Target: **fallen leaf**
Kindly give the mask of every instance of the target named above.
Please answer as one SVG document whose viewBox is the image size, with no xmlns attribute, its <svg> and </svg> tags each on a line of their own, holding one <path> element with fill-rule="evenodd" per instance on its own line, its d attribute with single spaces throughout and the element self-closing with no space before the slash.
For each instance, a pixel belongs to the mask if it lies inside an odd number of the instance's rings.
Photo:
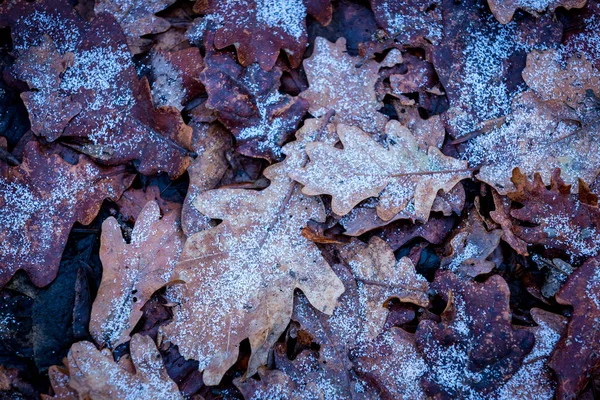
<svg viewBox="0 0 600 400">
<path fill-rule="evenodd" d="M 238 142 L 238 151 L 245 155 L 265 158 L 271 161 L 284 158 L 280 148 L 296 130 L 308 108 L 308 104 L 305 100 L 280 93 L 279 89 L 282 72 L 277 66 L 268 72 L 263 70 L 255 63 L 243 69 L 230 54 L 213 52 L 205 57 L 206 68 L 200 75 L 208 93 L 207 108 L 215 110 L 219 119 L 234 135 Z"/>
<path fill-rule="evenodd" d="M 539 2 L 533 2 L 525 0 L 488 0 L 489 6 L 494 16 L 500 23 L 505 24 L 509 23 L 513 18 L 514 13 L 519 9 L 526 11 L 531 14 L 537 16 L 547 10 L 550 12 L 554 12 L 559 6 L 567 9 L 580 8 L 585 5 L 587 0 L 550 0 Z"/>
<path fill-rule="evenodd" d="M 118 199 L 126 188 L 130 185 L 134 177 L 123 169 L 98 167 L 85 156 L 81 156 L 75 165 L 68 164 L 57 155 L 45 155 L 37 142 L 29 142 L 25 147 L 22 164 L 17 167 L 0 166 L 0 204 L 3 210 L 0 216 L 0 224 L 3 228 L 0 234 L 3 245 L 0 249 L 0 287 L 4 286 L 18 269 L 22 269 L 27 273 L 34 284 L 39 287 L 44 286 L 53 281 L 57 274 L 62 252 L 72 226 L 77 221 L 85 225 L 91 223 L 100 209 L 102 201 L 106 198 Z"/>
<path fill-rule="evenodd" d="M 317 142 L 307 144 L 306 149 L 310 162 L 305 168 L 291 172 L 290 177 L 304 185 L 303 192 L 308 195 L 328 194 L 332 196 L 332 211 L 340 216 L 348 213 L 360 202 L 370 197 L 378 197 L 377 214 L 383 221 L 388 221 L 401 212 L 408 218 L 427 221 L 432 206 L 439 190 L 449 192 L 459 181 L 470 177 L 471 173 L 466 163 L 444 155 L 438 148 L 430 147 L 426 153 L 419 150 L 417 141 L 411 132 L 396 121 L 391 121 L 386 125 L 387 149 L 376 142 L 368 135 L 358 128 L 345 125 L 338 125 L 337 132 L 344 148 L 340 149 L 328 144 Z"/>
<path fill-rule="evenodd" d="M 371 6 L 378 24 L 386 31 L 388 37 L 393 37 L 396 41 L 405 45 L 417 45 L 422 43 L 417 39 L 426 39 L 430 42 L 435 45 L 442 39 L 442 14 L 439 0 L 410 0 L 401 3 L 393 0 L 370 0 Z"/>
<path fill-rule="evenodd" d="M 284 150 L 288 157 L 282 162 L 267 168 L 264 174 L 272 183 L 262 191 L 235 189 L 218 189 L 204 192 L 197 197 L 194 206 L 206 216 L 223 220 L 217 227 L 196 233 L 188 238 L 173 277 L 188 284 L 176 287 L 171 294 L 180 306 L 174 308 L 174 321 L 161 329 L 165 338 L 178 346 L 182 356 L 199 360 L 199 369 L 204 371 L 203 379 L 207 385 L 216 385 L 230 366 L 237 360 L 239 343 L 248 337 L 252 351 L 247 376 L 253 375 L 259 366 L 265 363 L 269 350 L 289 323 L 292 311 L 294 289 L 298 288 L 306 294 L 311 303 L 322 312 L 331 314 L 344 287 L 321 255 L 316 245 L 303 237 L 300 232 L 308 220 L 324 221 L 325 215 L 323 207 L 317 198 L 302 195 L 298 187 L 287 175 L 291 170 L 302 166 L 307 160 L 303 152 L 306 143 L 321 135 L 323 130 L 315 120 L 308 120 L 297 134 L 298 140 L 287 145 Z"/>
<path fill-rule="evenodd" d="M 124 192 L 120 199 L 116 203 L 118 207 L 119 217 L 123 220 L 131 223 L 135 222 L 146 204 L 151 201 L 157 203 L 162 213 L 165 214 L 171 211 L 181 209 L 181 204 L 167 200 L 162 198 L 159 186 L 155 185 L 152 185 L 145 188 L 135 189 L 130 188 Z"/>
<path fill-rule="evenodd" d="M 147 336 L 134 335 L 131 340 L 131 360 L 135 371 L 124 368 L 121 362 L 115 364 L 112 353 L 106 349 L 99 351 L 91 342 L 80 342 L 73 344 L 68 356 L 69 386 L 75 390 L 82 399 L 108 400 L 117 398 L 138 399 L 183 399 L 175 383 L 169 378 L 162 361 L 160 354 L 151 338 Z"/>
<path fill-rule="evenodd" d="M 103 268 L 102 281 L 92 307 L 89 331 L 94 340 L 103 347 L 113 348 L 129 340 L 129 336 L 142 315 L 142 308 L 154 292 L 169 282 L 185 241 L 181 228 L 177 211 L 166 214 L 161 218 L 158 203 L 151 201 L 146 204 L 136 221 L 131 237 L 130 243 L 126 243 L 122 236 L 120 227 L 116 219 L 111 217 L 103 222 L 100 253 Z"/>
<path fill-rule="evenodd" d="M 526 256 L 528 255 L 527 248 L 527 243 L 515 235 L 512 230 L 513 221 L 510 215 L 510 200 L 505 196 L 501 196 L 494 190 L 492 190 L 493 200 L 494 200 L 495 210 L 489 213 L 492 220 L 498 224 L 499 224 L 503 231 L 502 239 L 512 247 L 519 255 Z"/>
<path fill-rule="evenodd" d="M 48 371 L 48 375 L 52 389 L 53 389 L 54 395 L 52 396 L 41 394 L 42 400 L 52 399 L 59 400 L 78 400 L 79 398 L 76 391 L 72 389 L 69 385 L 69 381 L 68 368 L 63 368 L 55 365 L 50 367 Z"/>
</svg>

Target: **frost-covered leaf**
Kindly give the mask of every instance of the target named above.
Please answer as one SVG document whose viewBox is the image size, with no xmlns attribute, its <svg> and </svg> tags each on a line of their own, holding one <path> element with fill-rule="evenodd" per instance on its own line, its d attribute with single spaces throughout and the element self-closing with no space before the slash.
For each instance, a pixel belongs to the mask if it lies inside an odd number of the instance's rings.
<svg viewBox="0 0 600 400">
<path fill-rule="evenodd" d="M 133 189 L 135 188 L 130 188 L 124 192 L 120 199 L 116 202 L 118 209 L 120 220 L 134 223 L 148 202 L 157 202 L 162 213 L 165 214 L 173 210 L 177 210 L 181 209 L 181 204 L 164 199 L 161 196 L 161 189 L 156 185 L 152 185 L 145 188 Z"/>
<path fill-rule="evenodd" d="M 239 62 L 244 66 L 248 66 L 257 61 L 264 70 L 269 70 L 274 66 L 281 49 L 285 51 L 293 68 L 300 66 L 307 44 L 306 19 L 309 14 L 324 26 L 331 21 L 332 7 L 329 0 L 231 0 L 227 1 L 215 0 L 198 0 L 194 7 L 194 11 L 203 14 L 208 14 L 204 18 L 202 29 L 216 29 L 214 37 L 214 46 L 219 50 L 231 45 L 236 47 Z"/>
<path fill-rule="evenodd" d="M 163 364 L 161 356 L 151 338 L 147 336 L 134 335 L 131 340 L 131 357 L 133 370 L 123 367 L 122 363 L 115 363 L 111 352 L 107 349 L 100 351 L 90 342 L 80 342 L 73 344 L 68 354 L 69 386 L 76 390 L 81 399 L 107 400 L 120 399 L 130 399 L 134 400 L 153 399 L 178 400 L 183 398 L 176 385 L 169 377 Z"/>
<path fill-rule="evenodd" d="M 490 216 L 493 221 L 500 225 L 503 231 L 502 239 L 507 243 L 519 254 L 526 257 L 528 255 L 526 242 L 516 236 L 512 230 L 513 221 L 510 215 L 510 200 L 505 196 L 500 196 L 496 191 L 492 191 L 493 198 L 494 202 L 495 210 L 490 211 Z"/>
<path fill-rule="evenodd" d="M 200 76 L 209 96 L 206 107 L 215 110 L 219 119 L 236 137 L 238 144 L 238 151 L 245 155 L 266 158 L 270 160 L 282 160 L 281 146 L 296 130 L 308 108 L 308 103 L 303 99 L 282 94 L 278 91 L 282 73 L 278 67 L 266 72 L 255 63 L 245 68 L 240 66 L 230 54 L 213 52 L 205 57 L 206 67 Z"/>
<path fill-rule="evenodd" d="M 587 0 L 533 0 L 488 0 L 489 7 L 497 20 L 503 24 L 507 24 L 512 20 L 513 16 L 517 9 L 521 9 L 537 16 L 547 10 L 552 13 L 556 8 L 561 7 L 568 9 L 575 8 L 581 8 L 586 4 Z"/>
<path fill-rule="evenodd" d="M 332 211 L 339 215 L 346 215 L 360 202 L 370 197 L 379 197 L 377 208 L 377 215 L 386 222 L 401 212 L 409 218 L 427 221 L 432 205 L 439 191 L 449 192 L 459 181 L 470 177 L 471 173 L 465 162 L 446 156 L 437 148 L 431 146 L 427 152 L 421 151 L 413 134 L 396 121 L 390 121 L 386 126 L 387 150 L 359 128 L 341 124 L 336 129 L 344 149 L 318 142 L 307 144 L 306 149 L 310 162 L 306 167 L 292 172 L 290 176 L 304 185 L 303 193 L 310 195 L 327 194 L 332 195 Z"/>
<path fill-rule="evenodd" d="M 96 14 L 104 13 L 108 13 L 114 16 L 121 26 L 127 38 L 127 42 L 131 51 L 135 54 L 146 51 L 152 41 L 148 39 L 141 38 L 141 36 L 163 32 L 170 28 L 170 23 L 164 18 L 158 17 L 154 14 L 165 9 L 175 2 L 175 0 L 130 0 L 126 1 L 118 0 L 96 0 L 94 10 Z"/>
<path fill-rule="evenodd" d="M 599 346 L 600 320 L 600 263 L 598 258 L 590 258 L 570 276 L 566 283 L 556 296 L 557 302 L 564 305 L 569 305 L 573 307 L 573 314 L 569 322 L 566 334 L 561 338 L 550 360 L 550 366 L 555 372 L 558 379 L 557 398 L 562 399 L 574 398 L 585 386 L 593 372 L 597 370 L 600 360 L 596 355 L 600 350 Z"/>
<path fill-rule="evenodd" d="M 397 42 L 407 45 L 415 45 L 420 44 L 419 39 L 426 39 L 436 45 L 442 38 L 442 17 L 440 0 L 410 0 L 401 2 L 394 0 L 371 0 L 370 2 L 378 24 L 387 32 L 388 36 L 395 38 Z"/>
<path fill-rule="evenodd" d="M 298 288 L 304 292 L 313 306 L 322 312 L 330 314 L 344 288 L 314 244 L 300 234 L 308 220 L 324 221 L 325 211 L 318 198 L 304 196 L 298 186 L 286 175 L 293 169 L 301 167 L 306 161 L 304 145 L 325 133 L 315 120 L 308 120 L 297 135 L 298 140 L 289 144 L 283 149 L 287 157 L 283 162 L 267 168 L 263 174 L 272 182 L 264 191 L 237 189 L 216 189 L 199 194 L 193 204 L 206 216 L 224 221 L 216 227 L 188 237 L 173 279 L 188 282 L 183 286 L 173 287 L 170 296 L 181 305 L 174 309 L 174 321 L 161 329 L 166 339 L 177 345 L 182 355 L 199 360 L 199 369 L 204 371 L 203 381 L 208 385 L 218 384 L 225 372 L 237 360 L 239 343 L 248 337 L 252 350 L 248 368 L 248 376 L 254 374 L 259 366 L 266 362 L 268 351 L 289 323 L 292 311 L 294 289 Z"/>
<path fill-rule="evenodd" d="M 322 117 L 334 109 L 335 113 L 333 120 L 336 123 L 342 123 L 356 126 L 369 133 L 375 133 L 383 130 L 387 117 L 378 111 L 384 105 L 376 96 L 375 85 L 379 78 L 379 70 L 385 66 L 391 66 L 402 61 L 402 55 L 396 50 L 392 50 L 381 64 L 371 59 L 364 62 L 363 58 L 350 56 L 346 51 L 346 41 L 343 37 L 332 43 L 322 37 L 316 37 L 313 54 L 303 62 L 309 84 L 309 88 L 299 95 L 310 103 L 309 112 L 316 117 Z"/>
<path fill-rule="evenodd" d="M 44 154 L 37 142 L 29 142 L 26 146 L 23 155 L 23 163 L 16 167 L 8 167 L 0 165 L 0 221 L 0 237 L 2 244 L 0 248 L 0 287 L 4 286 L 18 269 L 24 269 L 36 286 L 44 286 L 50 283 L 56 276 L 63 249 L 72 226 L 76 221 L 85 225 L 92 222 L 105 198 L 117 200 L 135 177 L 122 169 L 98 167 L 85 156 L 81 156 L 76 165 L 71 165 L 56 155 Z"/>
<path fill-rule="evenodd" d="M 68 369 L 60 367 L 53 365 L 48 370 L 48 375 L 54 394 L 53 396 L 45 395 L 41 394 L 42 400 L 54 399 L 55 400 L 78 400 L 79 398 L 76 391 L 68 385 L 69 381 Z"/>
<path fill-rule="evenodd" d="M 129 335 L 136 325 L 142 315 L 142 308 L 154 292 L 169 282 L 185 241 L 179 221 L 179 210 L 165 214 L 161 219 L 159 205 L 152 201 L 147 203 L 137 219 L 131 235 L 131 243 L 126 243 L 122 236 L 121 230 L 116 219 L 111 217 L 104 221 L 102 228 L 100 255 L 103 267 L 102 280 L 92 307 L 89 329 L 91 335 L 97 343 L 103 347 L 113 348 L 129 340 Z"/>
</svg>

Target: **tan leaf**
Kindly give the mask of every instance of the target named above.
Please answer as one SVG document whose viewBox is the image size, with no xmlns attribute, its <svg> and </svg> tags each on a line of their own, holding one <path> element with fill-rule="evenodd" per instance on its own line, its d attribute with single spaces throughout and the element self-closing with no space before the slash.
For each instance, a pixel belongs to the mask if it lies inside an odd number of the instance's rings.
<svg viewBox="0 0 600 400">
<path fill-rule="evenodd" d="M 388 149 L 381 146 L 360 129 L 345 125 L 338 125 L 338 134 L 344 149 L 317 142 L 308 144 L 305 149 L 311 160 L 307 167 L 293 171 L 290 176 L 304 185 L 303 193 L 309 195 L 328 194 L 332 196 L 332 211 L 339 215 L 346 215 L 360 202 L 370 197 L 379 197 L 377 212 L 378 216 L 385 221 L 392 219 L 399 213 L 403 212 L 419 220 L 427 221 L 432 205 L 439 191 L 449 192 L 460 180 L 471 177 L 471 172 L 467 168 L 467 163 L 444 155 L 439 149 L 431 146 L 427 152 L 419 150 L 417 140 L 411 132 L 396 121 L 391 121 L 386 125 L 385 132 L 388 138 Z"/>
<path fill-rule="evenodd" d="M 398 63 L 402 61 L 401 53 L 396 50 L 392 50 L 381 64 L 373 60 L 368 60 L 359 67 L 356 66 L 363 61 L 360 57 L 354 57 L 347 54 L 346 49 L 346 41 L 343 37 L 338 39 L 336 43 L 332 43 L 321 37 L 317 37 L 313 54 L 303 62 L 309 84 L 309 89 L 301 93 L 300 97 L 306 99 L 310 104 L 309 112 L 316 117 L 320 117 L 326 114 L 331 110 L 335 110 L 334 122 L 357 126 L 369 133 L 373 133 L 383 130 L 388 117 L 378 111 L 384 104 L 376 98 L 375 85 L 379 77 L 380 68 Z"/>
<path fill-rule="evenodd" d="M 112 353 L 106 349 L 99 351 L 91 342 L 79 342 L 72 345 L 68 355 L 69 375 L 69 385 L 78 392 L 80 399 L 107 400 L 120 399 L 129 399 L 136 400 L 155 399 L 168 400 L 183 399 L 176 385 L 169 377 L 163 364 L 161 356 L 151 338 L 147 336 L 134 335 L 131 340 L 131 357 L 136 373 L 124 369 L 114 362 Z"/>
<path fill-rule="evenodd" d="M 224 220 L 218 227 L 196 233 L 188 238 L 173 279 L 188 282 L 186 286 L 174 288 L 169 295 L 182 304 L 174 310 L 174 321 L 161 329 L 167 339 L 178 346 L 182 356 L 199 360 L 199 369 L 204 371 L 203 381 L 209 385 L 218 384 L 226 370 L 237 360 L 239 343 L 248 337 L 252 350 L 247 375 L 253 375 L 259 366 L 266 362 L 268 352 L 288 324 L 292 313 L 293 293 L 296 288 L 301 289 L 316 308 L 323 312 L 330 314 L 344 288 L 315 245 L 300 234 L 309 219 L 324 222 L 325 210 L 317 198 L 304 196 L 286 173 L 305 164 L 304 145 L 322 133 L 315 120 L 309 120 L 297 134 L 298 140 L 285 146 L 286 160 L 265 169 L 264 176 L 271 180 L 271 185 L 262 191 L 235 189 L 216 189 L 199 194 L 194 203 L 198 210 L 209 217 Z"/>
<path fill-rule="evenodd" d="M 69 380 L 68 369 L 53 365 L 48 370 L 48 376 L 50 380 L 51 385 L 54 392 L 54 396 L 42 395 L 41 396 L 43 400 L 51 399 L 60 400 L 78 400 L 79 398 L 76 391 L 69 386 Z"/>
<path fill-rule="evenodd" d="M 103 267 L 102 281 L 96 299 L 93 304 L 90 325 L 90 332 L 95 341 L 104 347 L 114 348 L 129 339 L 129 335 L 142 315 L 142 307 L 150 298 L 154 292 L 169 282 L 171 275 L 183 246 L 184 238 L 180 225 L 178 212 L 167 213 L 161 220 L 158 203 L 151 201 L 145 206 L 138 218 L 132 233 L 131 241 L 128 245 L 124 240 L 117 220 L 111 217 L 103 222 L 100 255 Z"/>
<path fill-rule="evenodd" d="M 521 9 L 536 16 L 546 10 L 552 12 L 559 7 L 563 7 L 567 9 L 576 8 L 580 8 L 585 5 L 587 0 L 548 0 L 540 1 L 518 0 L 488 0 L 489 6 L 494 16 L 500 23 L 505 24 L 509 23 L 512 19 L 517 9 Z"/>
</svg>

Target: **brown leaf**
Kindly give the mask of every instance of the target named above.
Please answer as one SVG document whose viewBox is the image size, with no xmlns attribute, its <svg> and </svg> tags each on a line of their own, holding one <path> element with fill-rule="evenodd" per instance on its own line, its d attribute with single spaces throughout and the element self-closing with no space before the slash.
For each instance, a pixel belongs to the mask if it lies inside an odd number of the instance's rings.
<svg viewBox="0 0 600 400">
<path fill-rule="evenodd" d="M 152 40 L 140 38 L 145 35 L 158 33 L 166 31 L 170 27 L 170 23 L 166 19 L 153 15 L 163 10 L 173 4 L 176 0 L 154 0 L 150 2 L 143 0 L 132 0 L 125 2 L 117 0 L 96 0 L 94 10 L 96 14 L 105 13 L 113 15 L 122 28 L 127 38 L 127 42 L 130 49 L 133 54 L 137 54 L 147 50 Z"/>
<path fill-rule="evenodd" d="M 550 12 L 554 12 L 556 8 L 561 7 L 568 9 L 575 8 L 580 8 L 584 6 L 587 0 L 554 0 L 539 2 L 532 2 L 525 0 L 488 0 L 489 7 L 497 20 L 503 24 L 507 24 L 512 20 L 513 16 L 517 9 L 521 9 L 536 16 L 537 16 L 547 10 Z"/>
<path fill-rule="evenodd" d="M 281 49 L 285 51 L 293 68 L 297 68 L 302 60 L 307 45 L 306 18 L 309 14 L 324 26 L 331 21 L 332 7 L 329 0 L 294 0 L 271 2 L 263 0 L 238 0 L 230 1 L 208 0 L 198 0 L 193 8 L 195 12 L 208 15 L 204 17 L 203 29 L 210 28 L 212 24 L 216 30 L 214 37 L 214 46 L 219 50 L 231 45 L 236 47 L 239 62 L 245 67 L 257 62 L 263 70 L 270 70 L 275 64 Z"/>
<path fill-rule="evenodd" d="M 134 335 L 131 340 L 131 360 L 134 371 L 124 367 L 121 362 L 115 364 L 112 353 L 106 349 L 99 351 L 91 342 L 80 342 L 73 344 L 68 355 L 69 384 L 79 395 L 81 399 L 108 400 L 121 398 L 144 399 L 183 399 L 175 383 L 169 378 L 162 361 L 160 354 L 151 338 L 147 336 Z M 121 361 L 127 359 L 122 356 Z"/>
<path fill-rule="evenodd" d="M 402 2 L 391 0 L 370 0 L 371 6 L 378 24 L 386 31 L 388 37 L 394 37 L 397 42 L 407 45 L 418 45 L 422 43 L 419 39 L 426 39 L 435 45 L 442 39 L 442 14 L 439 5 L 439 0 L 410 0 Z"/>
<path fill-rule="evenodd" d="M 566 283 L 556 296 L 557 303 L 573 306 L 573 314 L 568 324 L 567 332 L 560 340 L 550 360 L 550 366 L 555 372 L 558 378 L 557 399 L 573 399 L 585 387 L 590 377 L 600 364 L 599 359 L 596 355 L 599 350 L 598 345 L 600 341 L 598 335 L 600 331 L 599 323 L 600 303 L 598 296 L 600 292 L 600 261 L 596 258 L 590 258 L 570 276 Z"/>
<path fill-rule="evenodd" d="M 340 38 L 333 44 L 324 38 L 316 37 L 313 54 L 303 62 L 310 88 L 299 95 L 310 103 L 309 113 L 318 118 L 328 114 L 332 109 L 335 113 L 332 122 L 354 125 L 369 133 L 382 131 L 388 118 L 378 111 L 384 104 L 376 98 L 375 85 L 379 78 L 379 70 L 385 66 L 391 66 L 402 61 L 402 57 L 399 51 L 393 50 L 389 53 L 385 60 L 380 63 L 373 60 L 368 60 L 357 67 L 363 60 L 359 57 L 350 56 L 346 51 L 346 39 Z"/>
<path fill-rule="evenodd" d="M 117 204 L 120 216 L 123 220 L 134 223 L 137 220 L 138 216 L 146 204 L 151 201 L 157 203 L 162 213 L 165 214 L 171 211 L 180 209 L 182 204 L 163 199 L 161 196 L 160 187 L 153 185 L 145 188 L 135 189 L 131 188 L 125 191 L 121 197 L 116 203 Z"/>
<path fill-rule="evenodd" d="M 228 54 L 211 52 L 205 59 L 206 67 L 201 76 L 209 96 L 206 106 L 215 110 L 220 121 L 235 135 L 238 142 L 238 151 L 245 155 L 265 158 L 271 161 L 283 159 L 281 146 L 296 130 L 308 108 L 308 102 L 278 92 L 282 71 L 277 67 L 268 72 L 263 70 L 256 64 L 243 68 Z"/>
<path fill-rule="evenodd" d="M 493 199 L 494 199 L 495 210 L 489 213 L 493 221 L 500 225 L 503 231 L 502 239 L 512 247 L 519 255 L 526 256 L 528 255 L 527 248 L 527 243 L 519 238 L 513 233 L 512 228 L 513 222 L 510 216 L 510 200 L 505 196 L 501 196 L 494 190 L 492 190 Z"/>
<path fill-rule="evenodd" d="M 68 368 L 63 368 L 55 365 L 48 368 L 48 374 L 50 381 L 54 394 L 54 396 L 44 395 L 42 394 L 41 396 L 43 400 L 51 399 L 60 400 L 78 400 L 79 398 L 76 391 L 69 386 L 69 381 Z"/>
<path fill-rule="evenodd" d="M 45 155 L 37 142 L 29 142 L 25 147 L 22 164 L 17 167 L 0 167 L 0 207 L 3 211 L 0 215 L 0 237 L 3 244 L 0 248 L 0 287 L 4 286 L 18 269 L 24 269 L 36 286 L 44 286 L 53 281 L 56 276 L 63 249 L 72 226 L 77 221 L 84 225 L 90 224 L 97 214 L 104 199 L 111 198 L 117 200 L 135 177 L 121 169 L 98 167 L 85 156 L 81 156 L 75 165 L 68 164 L 57 155 Z"/>
<path fill-rule="evenodd" d="M 417 141 L 412 133 L 396 121 L 391 121 L 386 125 L 387 149 L 377 143 L 368 135 L 358 128 L 346 125 L 338 125 L 337 132 L 344 148 L 340 149 L 330 145 L 318 142 L 308 144 L 305 149 L 311 160 L 307 167 L 292 172 L 290 176 L 304 185 L 303 192 L 308 195 L 328 194 L 332 196 L 332 211 L 339 215 L 346 215 L 360 202 L 370 197 L 379 197 L 377 208 L 377 215 L 387 222 L 402 212 L 405 218 L 427 221 L 432 206 L 439 190 L 449 192 L 460 180 L 470 177 L 471 173 L 465 162 L 446 156 L 437 148 L 431 146 L 426 153 L 419 150 Z"/>
<path fill-rule="evenodd" d="M 225 372 L 237 360 L 239 343 L 248 337 L 252 350 L 247 375 L 252 376 L 261 364 L 265 363 L 269 350 L 288 324 L 292 311 L 294 288 L 300 288 L 316 308 L 330 315 L 344 287 L 321 255 L 316 245 L 303 237 L 300 232 L 308 220 L 323 221 L 326 215 L 318 198 L 303 196 L 297 186 L 286 173 L 305 164 L 304 145 L 321 134 L 319 124 L 310 119 L 298 133 L 298 140 L 287 145 L 283 150 L 287 155 L 285 161 L 267 168 L 264 174 L 272 183 L 262 191 L 235 189 L 220 189 L 203 192 L 197 197 L 194 204 L 198 210 L 209 217 L 224 220 L 218 227 L 196 233 L 188 238 L 174 276 L 188 285 L 173 288 L 170 295 L 182 305 L 174 309 L 174 321 L 162 329 L 166 339 L 177 345 L 182 355 L 199 360 L 199 369 L 204 371 L 204 380 L 207 385 L 217 385 Z"/>
<path fill-rule="evenodd" d="M 426 361 L 428 369 L 421 382 L 428 396 L 452 397 L 477 397 L 484 396 L 495 390 L 509 380 L 520 368 L 524 358 L 532 351 L 535 339 L 532 333 L 522 329 L 514 329 L 511 324 L 509 301 L 510 292 L 507 284 L 500 276 L 494 275 L 483 283 L 462 281 L 450 271 L 438 271 L 435 280 L 431 286 L 448 304 L 442 316 L 442 322 L 438 323 L 430 320 L 421 320 L 415 335 L 418 349 Z"/>
<path fill-rule="evenodd" d="M 181 229 L 178 210 L 164 215 L 161 219 L 159 205 L 154 201 L 147 203 L 137 219 L 129 244 L 124 240 L 117 220 L 111 217 L 104 221 L 102 228 L 100 255 L 103 267 L 102 281 L 92 308 L 89 329 L 94 340 L 103 347 L 113 348 L 129 340 L 129 335 L 136 325 L 142 315 L 142 308 L 154 292 L 169 282 L 185 241 Z"/>
<path fill-rule="evenodd" d="M 421 238 L 432 244 L 441 245 L 452 229 L 454 224 L 454 218 L 450 217 L 444 217 L 432 216 L 425 224 L 415 223 L 414 224 L 409 221 L 398 221 L 384 227 L 376 234 L 385 240 L 391 248 L 395 251 L 415 238 Z"/>
</svg>

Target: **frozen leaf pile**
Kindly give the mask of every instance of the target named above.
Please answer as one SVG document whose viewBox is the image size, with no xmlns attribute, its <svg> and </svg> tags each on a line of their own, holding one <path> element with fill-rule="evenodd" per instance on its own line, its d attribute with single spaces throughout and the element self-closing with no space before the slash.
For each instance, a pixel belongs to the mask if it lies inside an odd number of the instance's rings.
<svg viewBox="0 0 600 400">
<path fill-rule="evenodd" d="M 600 233 L 600 2 L 596 0 L 195 0 L 0 0 L 0 397 L 59 399 L 450 399 L 591 399 L 599 393 Z"/>
</svg>

